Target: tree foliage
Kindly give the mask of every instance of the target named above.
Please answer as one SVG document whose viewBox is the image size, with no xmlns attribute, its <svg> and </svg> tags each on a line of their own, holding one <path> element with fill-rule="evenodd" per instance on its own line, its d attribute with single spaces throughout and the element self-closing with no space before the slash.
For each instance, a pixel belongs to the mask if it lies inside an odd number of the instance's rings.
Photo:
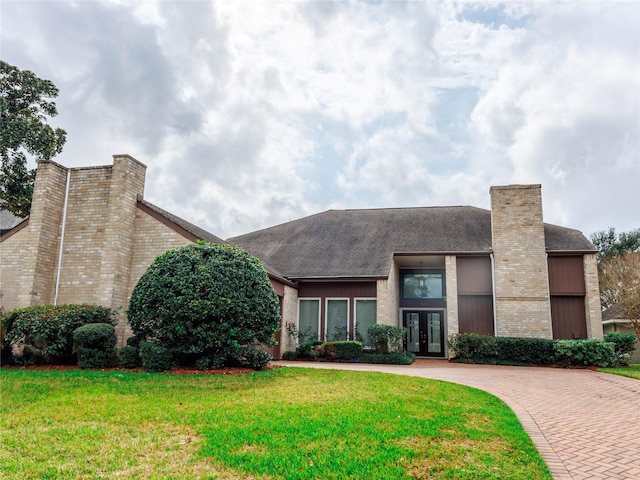
<svg viewBox="0 0 640 480">
<path fill-rule="evenodd" d="M 58 115 L 56 104 L 48 99 L 57 97 L 59 91 L 51 81 L 38 78 L 33 72 L 19 69 L 0 60 L 0 154 L 2 163 L 0 170 L 0 209 L 6 209 L 19 217 L 25 217 L 29 214 L 36 170 L 27 169 L 27 153 L 39 159 L 50 159 L 61 152 L 66 140 L 66 132 L 59 128 L 54 129 L 46 123 L 48 118 Z"/>
<path fill-rule="evenodd" d="M 201 368 L 238 364 L 261 368 L 270 360 L 263 351 L 257 352 L 258 344 L 272 342 L 280 320 L 278 298 L 260 261 L 238 247 L 200 242 L 185 247 L 169 251 L 157 257 L 133 290 L 128 311 L 128 319 L 137 338 L 169 349 L 178 365 L 195 365 Z"/>
<path fill-rule="evenodd" d="M 602 304 L 607 307 L 615 306 L 621 317 L 630 321 L 639 340 L 640 338 L 640 252 L 629 253 L 616 255 L 601 262 L 599 270 L 600 291 Z"/>
<path fill-rule="evenodd" d="M 615 228 L 610 228 L 606 231 L 600 231 L 591 235 L 591 241 L 598 250 L 596 255 L 598 263 L 620 254 L 639 251 L 640 249 L 640 228 L 624 233 L 616 234 Z"/>
</svg>

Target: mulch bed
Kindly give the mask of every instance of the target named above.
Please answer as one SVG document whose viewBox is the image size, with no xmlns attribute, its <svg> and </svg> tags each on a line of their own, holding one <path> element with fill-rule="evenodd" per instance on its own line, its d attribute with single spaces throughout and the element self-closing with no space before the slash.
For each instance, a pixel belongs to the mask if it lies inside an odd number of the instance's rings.
<svg viewBox="0 0 640 480">
<path fill-rule="evenodd" d="M 254 373 L 256 370 L 248 368 L 244 368 L 228 367 L 216 369 L 199 370 L 194 368 L 180 368 L 176 367 L 165 373 L 180 375 L 230 375 Z M 37 371 L 59 371 L 82 370 L 78 365 L 32 365 L 28 366 L 12 365 L 3 365 L 1 369 Z M 112 372 L 143 373 L 147 373 L 142 369 L 128 369 L 111 368 L 107 369 L 92 369 L 97 371 Z M 280 366 L 270 365 L 263 370 L 270 370 L 280 368 Z"/>
</svg>

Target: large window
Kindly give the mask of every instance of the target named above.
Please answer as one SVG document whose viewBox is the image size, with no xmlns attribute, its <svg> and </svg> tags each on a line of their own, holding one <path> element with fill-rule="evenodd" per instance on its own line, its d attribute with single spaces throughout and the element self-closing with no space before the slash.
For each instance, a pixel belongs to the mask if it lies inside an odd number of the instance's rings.
<svg viewBox="0 0 640 480">
<path fill-rule="evenodd" d="M 320 299 L 299 299 L 299 316 L 298 320 L 299 340 L 301 342 L 318 339 L 319 335 L 320 305 Z"/>
<path fill-rule="evenodd" d="M 349 299 L 327 299 L 326 310 L 326 335 L 325 337 L 327 341 L 333 341 L 348 340 L 348 321 Z"/>
<path fill-rule="evenodd" d="M 362 341 L 364 346 L 371 346 L 367 331 L 368 327 L 377 323 L 376 319 L 377 317 L 377 307 L 375 299 L 355 299 L 355 333 L 354 340 Z"/>
<path fill-rule="evenodd" d="M 402 278 L 402 293 L 404 299 L 441 299 L 444 297 L 443 278 L 443 273 L 439 272 L 431 273 L 403 273 Z"/>
</svg>

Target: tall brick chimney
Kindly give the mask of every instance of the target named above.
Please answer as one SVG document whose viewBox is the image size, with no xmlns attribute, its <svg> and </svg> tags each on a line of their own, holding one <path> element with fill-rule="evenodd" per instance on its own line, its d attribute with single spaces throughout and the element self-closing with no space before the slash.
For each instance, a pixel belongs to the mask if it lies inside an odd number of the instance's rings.
<svg viewBox="0 0 640 480">
<path fill-rule="evenodd" d="M 552 338 L 552 331 L 548 275 L 541 197 L 541 185 L 510 185 L 490 188 L 491 205 L 492 243 L 494 266 L 495 303 L 496 317 L 496 336 Z"/>
</svg>

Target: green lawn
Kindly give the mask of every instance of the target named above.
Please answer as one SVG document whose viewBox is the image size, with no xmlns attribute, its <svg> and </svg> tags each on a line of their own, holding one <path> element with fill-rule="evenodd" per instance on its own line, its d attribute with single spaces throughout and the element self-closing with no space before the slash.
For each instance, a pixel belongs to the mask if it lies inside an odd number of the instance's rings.
<svg viewBox="0 0 640 480">
<path fill-rule="evenodd" d="M 640 380 L 640 364 L 632 364 L 627 367 L 611 368 L 601 368 L 597 370 L 601 372 L 614 374 L 628 377 L 638 379 Z"/>
<path fill-rule="evenodd" d="M 4 479 L 45 478 L 191 478 L 247 479 L 395 479 L 418 478 L 490 479 L 552 479 L 547 468 L 513 413 L 498 399 L 482 391 L 443 382 L 375 373 L 289 368 L 284 368 L 242 375 L 181 375 L 88 371 L 46 371 L 0 370 L 0 477 Z"/>
</svg>

